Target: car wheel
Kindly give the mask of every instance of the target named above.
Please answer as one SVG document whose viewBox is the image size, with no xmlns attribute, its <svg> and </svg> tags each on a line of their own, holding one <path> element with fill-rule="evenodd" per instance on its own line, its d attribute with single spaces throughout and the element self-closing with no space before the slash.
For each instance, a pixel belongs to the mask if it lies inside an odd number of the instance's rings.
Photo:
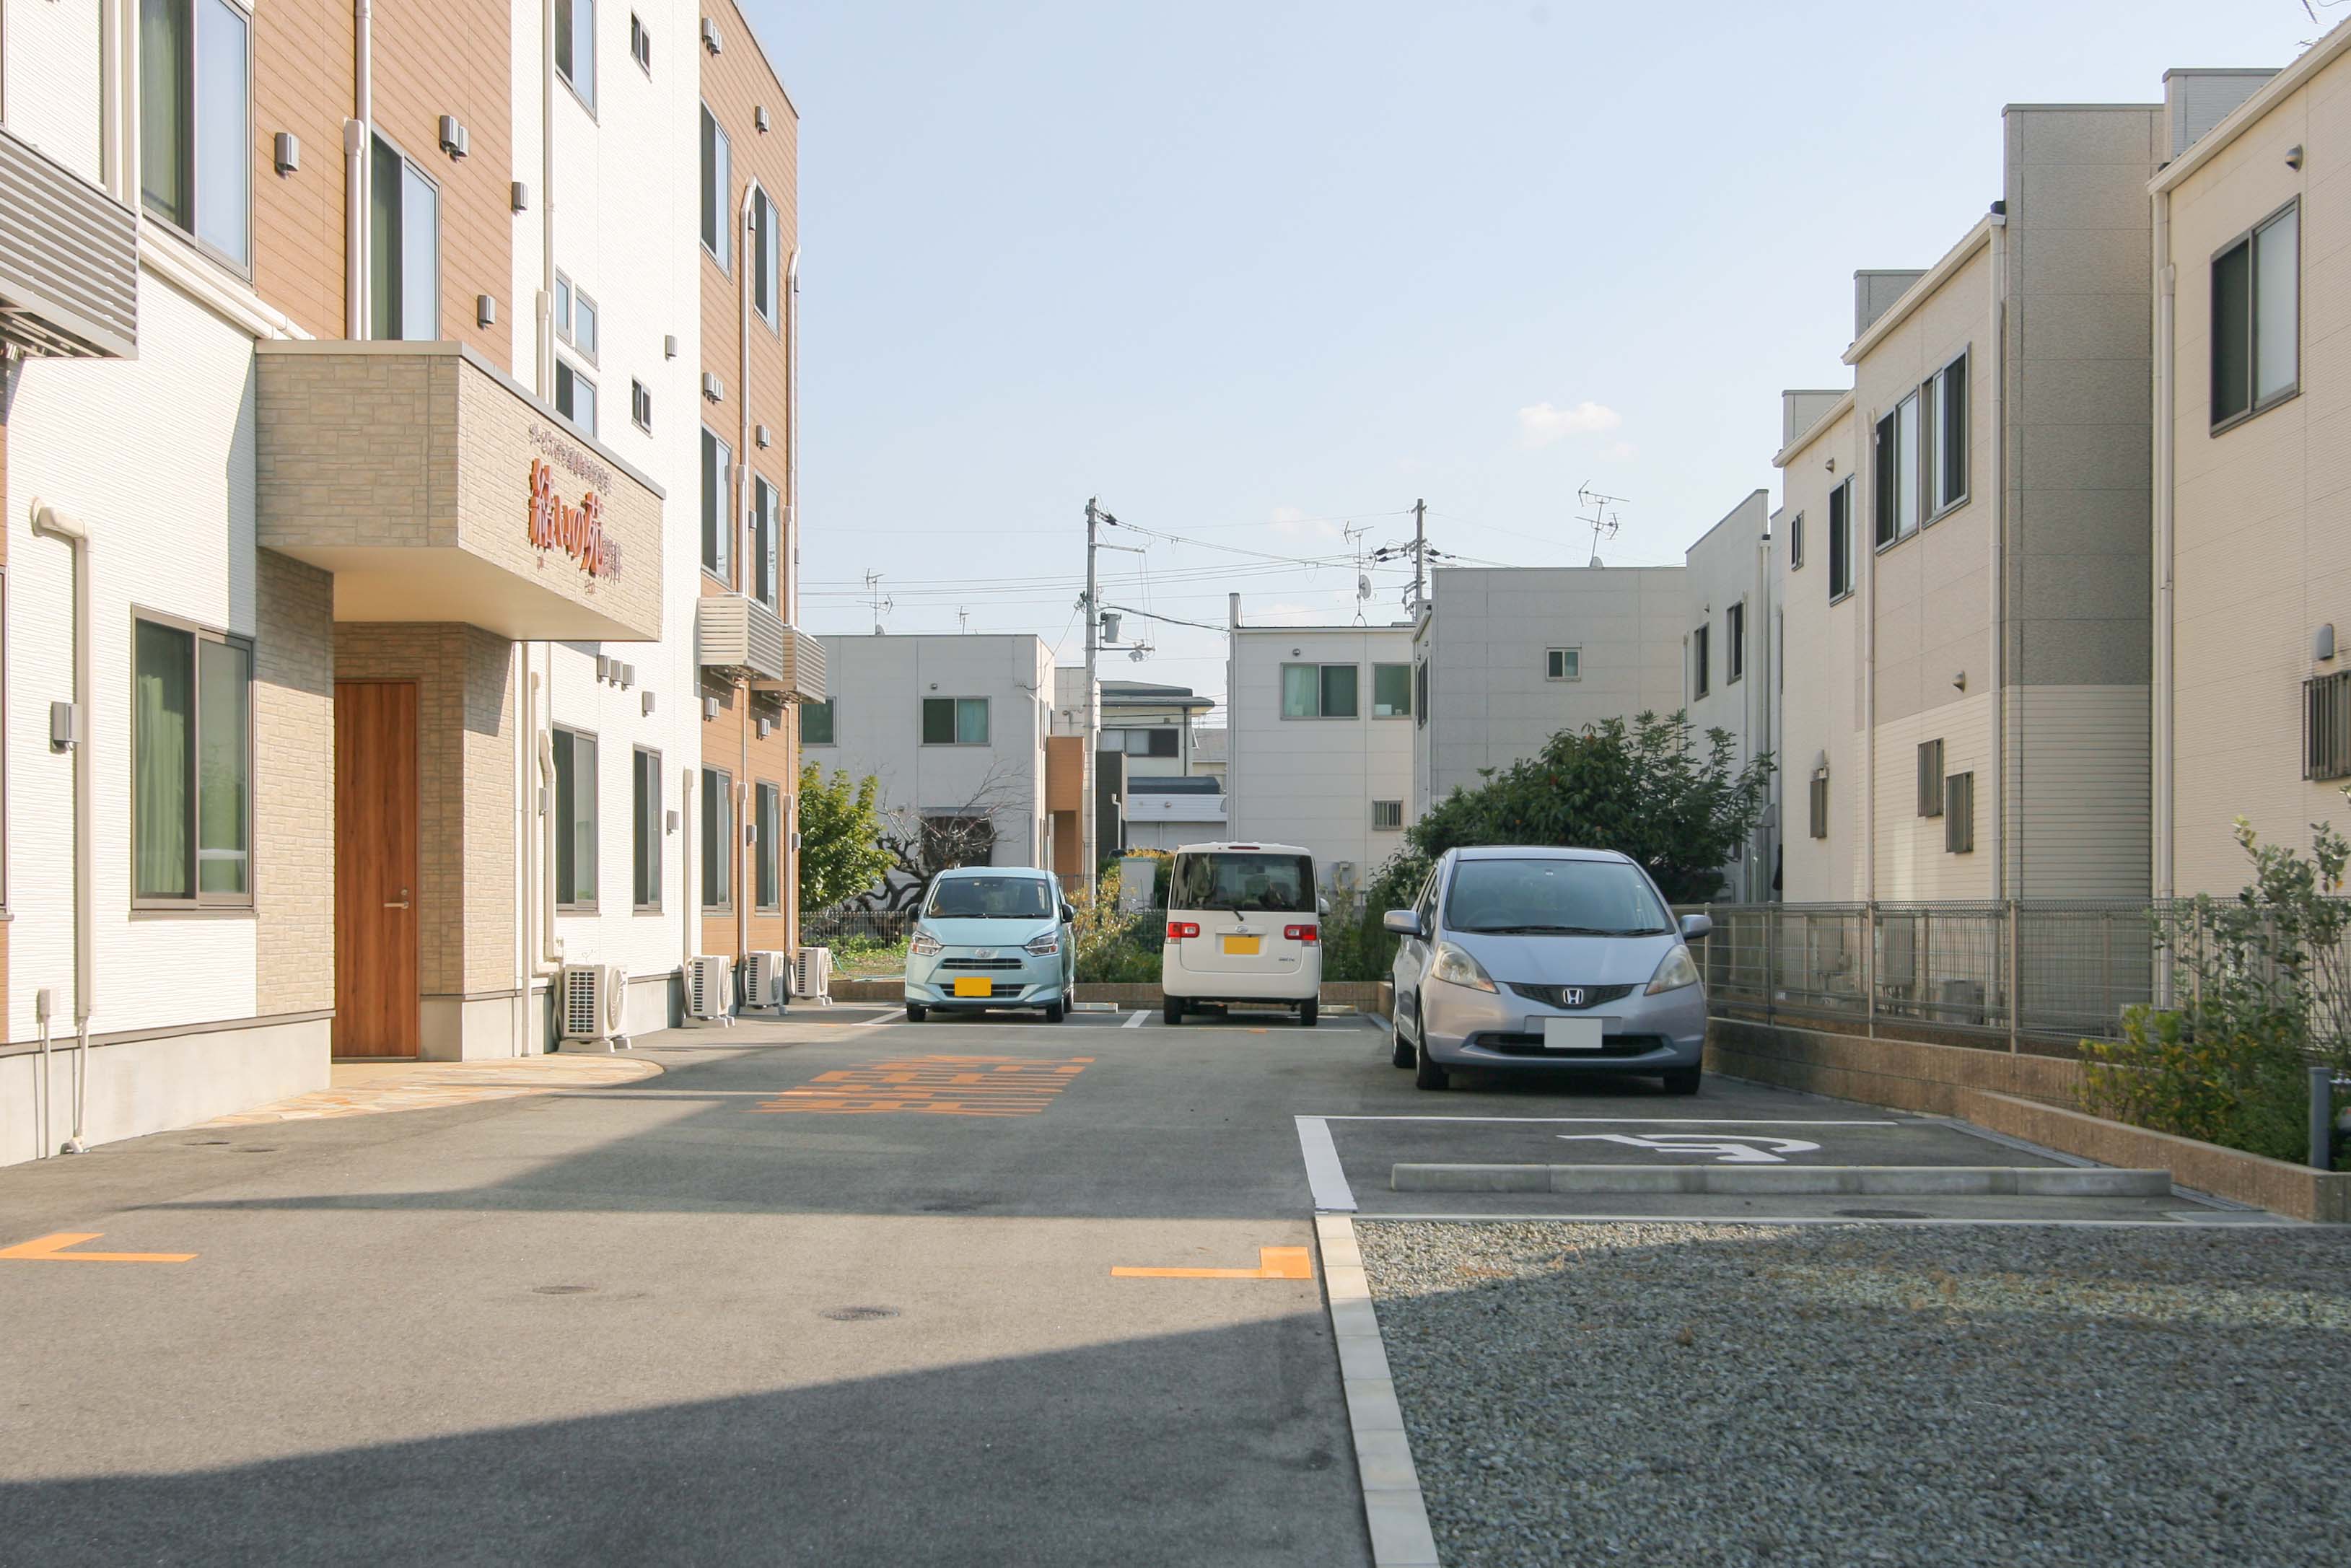
<svg viewBox="0 0 2351 1568">
<path fill-rule="evenodd" d="M 1395 1037 L 1391 1056 L 1392 1066 L 1397 1069 L 1413 1069 L 1416 1064 L 1416 1052 L 1414 1047 L 1399 1034 Z"/>
<path fill-rule="evenodd" d="M 925 1020 L 927 1009 L 922 1005 L 910 1003 L 905 1005 L 904 1010 L 907 1021 L 919 1024 Z"/>
<path fill-rule="evenodd" d="M 1442 1091 L 1448 1086 L 1449 1075 L 1447 1070 L 1437 1063 L 1429 1053 L 1424 1041 L 1416 1051 L 1416 1087 L 1424 1091 Z"/>
<path fill-rule="evenodd" d="M 1163 1022 L 1169 1026 L 1178 1025 L 1182 1020 L 1186 1008 L 1183 999 L 1173 996 L 1164 998 L 1163 1013 Z"/>
<path fill-rule="evenodd" d="M 1065 1016 L 1066 1009 L 1064 1002 L 1058 1000 L 1046 1004 L 1044 1010 L 1045 1020 L 1049 1023 L 1061 1023 Z"/>
<path fill-rule="evenodd" d="M 1301 1004 L 1298 1014 L 1298 1021 L 1301 1027 L 1311 1028 L 1316 1026 L 1319 1014 L 1319 1002 L 1315 1000 L 1309 1000 Z"/>
<path fill-rule="evenodd" d="M 1669 1069 L 1662 1076 L 1664 1092 L 1677 1095 L 1694 1095 L 1699 1092 L 1703 1070 L 1698 1067 Z"/>
</svg>

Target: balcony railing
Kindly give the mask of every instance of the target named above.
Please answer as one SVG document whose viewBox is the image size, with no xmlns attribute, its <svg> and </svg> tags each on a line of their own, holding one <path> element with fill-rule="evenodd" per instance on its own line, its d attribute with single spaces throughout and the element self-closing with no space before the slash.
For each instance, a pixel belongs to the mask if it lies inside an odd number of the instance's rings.
<svg viewBox="0 0 2351 1568">
<path fill-rule="evenodd" d="M 136 350 L 137 215 L 131 209 L 5 130 L 0 130 L 0 339 L 35 356 L 131 358 Z"/>
<path fill-rule="evenodd" d="M 801 701 L 820 702 L 825 698 L 825 657 L 821 643 L 785 622 L 772 609 L 743 594 L 706 594 L 696 604 L 695 633 L 697 662 L 702 668 L 749 682 L 755 690 L 776 692 Z"/>
</svg>

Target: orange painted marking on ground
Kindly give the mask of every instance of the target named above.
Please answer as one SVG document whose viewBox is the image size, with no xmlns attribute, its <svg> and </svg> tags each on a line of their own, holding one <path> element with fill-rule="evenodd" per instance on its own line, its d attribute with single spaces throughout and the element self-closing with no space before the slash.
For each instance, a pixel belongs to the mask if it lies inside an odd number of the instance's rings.
<svg viewBox="0 0 2351 1568">
<path fill-rule="evenodd" d="M 752 1108 L 766 1113 L 864 1114 L 903 1113 L 983 1116 L 1032 1115 L 1040 1113 L 1094 1058 L 1045 1059 L 934 1054 L 881 1059 L 853 1067 L 825 1071 L 808 1082 Z"/>
<path fill-rule="evenodd" d="M 1255 1269 L 1112 1267 L 1110 1272 L 1113 1277 L 1137 1278 L 1258 1279 L 1308 1280 L 1314 1278 L 1307 1247 L 1266 1247 L 1260 1249 L 1260 1266 Z"/>
<path fill-rule="evenodd" d="M 0 1249 L 0 1260 L 173 1263 L 193 1260 L 197 1254 L 69 1251 L 64 1249 L 99 1239 L 103 1233 L 55 1233 Z"/>
</svg>

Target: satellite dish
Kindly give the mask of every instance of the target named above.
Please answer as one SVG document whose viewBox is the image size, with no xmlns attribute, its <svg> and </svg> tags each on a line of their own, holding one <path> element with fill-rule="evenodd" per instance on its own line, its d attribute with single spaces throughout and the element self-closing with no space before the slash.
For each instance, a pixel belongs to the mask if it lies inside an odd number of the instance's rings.
<svg viewBox="0 0 2351 1568">
<path fill-rule="evenodd" d="M 1368 600 L 1372 597 L 1373 588 L 1367 574 L 1359 573 L 1357 596 L 1359 600 Z"/>
</svg>

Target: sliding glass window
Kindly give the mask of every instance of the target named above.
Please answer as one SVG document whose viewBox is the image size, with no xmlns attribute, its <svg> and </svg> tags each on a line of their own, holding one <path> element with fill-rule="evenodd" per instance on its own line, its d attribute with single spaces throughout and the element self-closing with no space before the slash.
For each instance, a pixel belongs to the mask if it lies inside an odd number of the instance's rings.
<svg viewBox="0 0 2351 1568">
<path fill-rule="evenodd" d="M 132 716 L 132 887 L 134 904 L 152 906 L 209 904 L 246 905 L 251 904 L 252 655 L 250 645 L 218 633 L 142 617 L 134 622 Z"/>
<path fill-rule="evenodd" d="M 245 271 L 251 266 L 250 28 L 245 11 L 225 0 L 140 0 L 141 185 L 145 207 Z"/>
</svg>

